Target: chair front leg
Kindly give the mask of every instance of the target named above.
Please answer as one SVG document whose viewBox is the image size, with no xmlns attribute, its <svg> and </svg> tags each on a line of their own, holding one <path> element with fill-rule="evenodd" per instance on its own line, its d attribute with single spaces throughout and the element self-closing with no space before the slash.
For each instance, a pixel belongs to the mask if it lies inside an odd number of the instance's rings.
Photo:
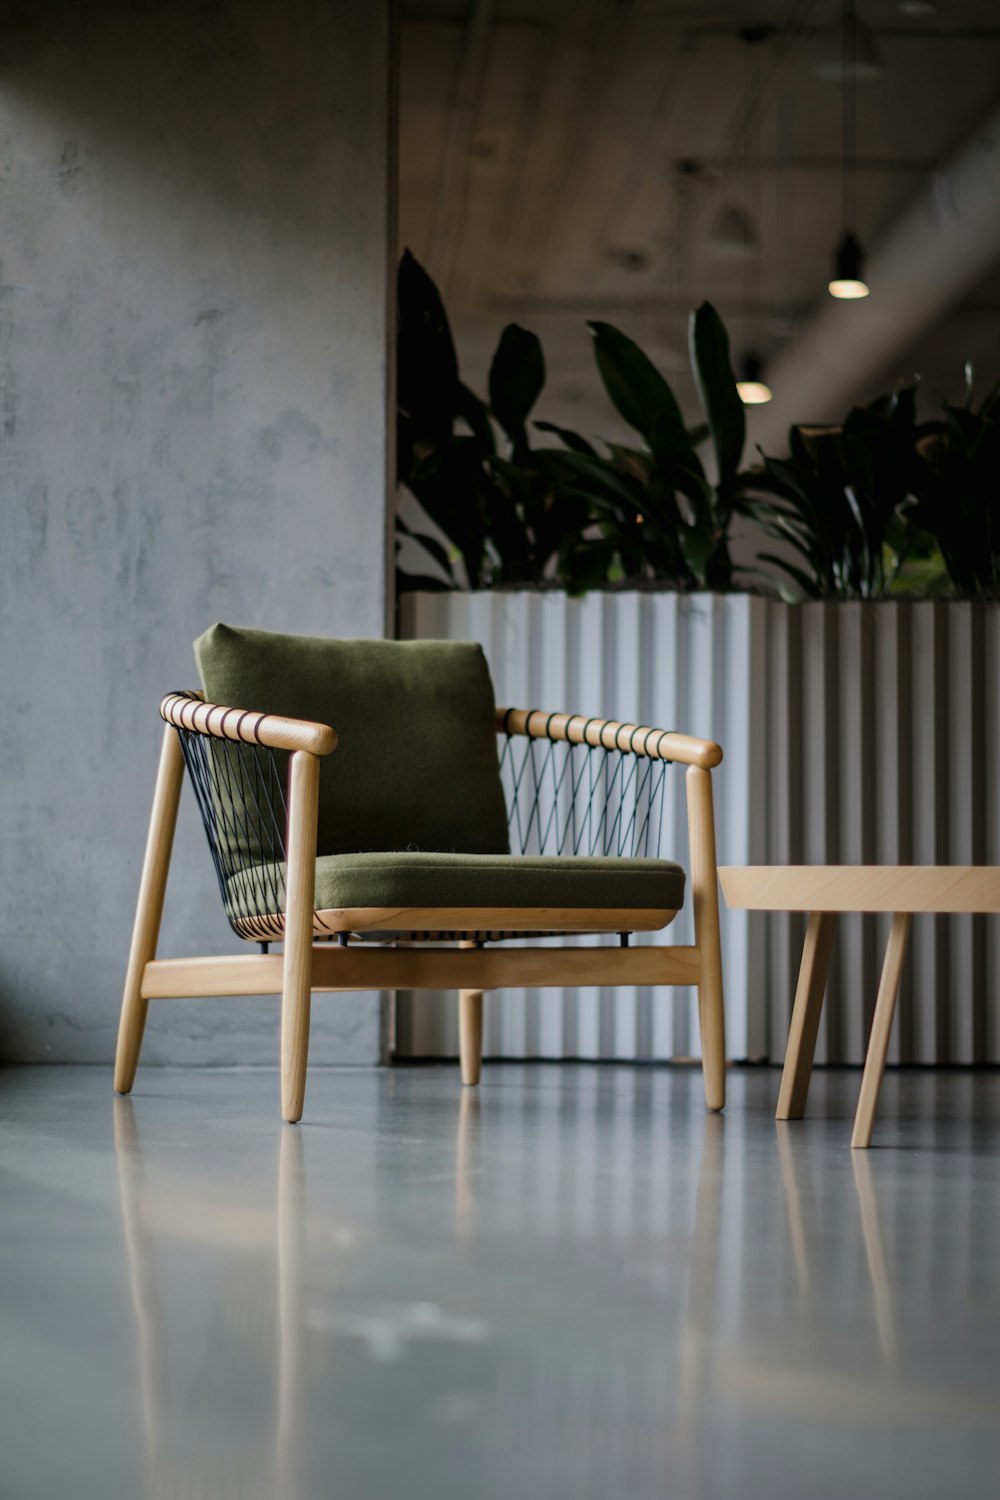
<svg viewBox="0 0 1000 1500">
<path fill-rule="evenodd" d="M 312 979 L 312 958 L 319 777 L 319 759 L 306 751 L 292 753 L 289 769 L 289 802 L 284 955 L 281 1018 L 281 1102 L 284 1121 L 298 1123 L 303 1113 L 308 1054 Z"/>
<path fill-rule="evenodd" d="M 115 1062 L 114 1089 L 118 1094 L 128 1094 L 132 1088 L 139 1058 L 148 1006 L 141 993 L 143 976 L 147 963 L 155 959 L 184 768 L 183 752 L 177 731 L 168 723 L 164 733 L 122 1004 Z"/>
<path fill-rule="evenodd" d="M 713 794 L 710 771 L 692 765 L 686 772 L 692 893 L 696 944 L 699 953 L 700 975 L 698 986 L 699 1019 L 706 1100 L 710 1110 L 722 1110 L 725 1102 L 725 1022 Z"/>
</svg>

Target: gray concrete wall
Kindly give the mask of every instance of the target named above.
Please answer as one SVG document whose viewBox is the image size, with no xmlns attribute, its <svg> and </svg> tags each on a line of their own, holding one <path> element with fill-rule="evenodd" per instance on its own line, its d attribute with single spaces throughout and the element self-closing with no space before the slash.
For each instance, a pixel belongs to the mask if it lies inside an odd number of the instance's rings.
<svg viewBox="0 0 1000 1500">
<path fill-rule="evenodd" d="M 0 74 L 0 506 L 0 879 L 0 1059 L 110 1062 L 160 733 L 156 705 L 164 690 L 196 683 L 190 640 L 213 620 L 331 635 L 384 634 L 388 413 L 388 288 L 392 283 L 392 45 L 389 0 L 216 0 L 134 4 L 37 3 L 5 16 Z M 154 1002 L 143 1062 L 275 1062 L 277 1001 Z M 183 801 L 161 945 L 162 953 L 234 951 L 192 802 Z M 378 997 L 322 997 L 314 1003 L 313 1060 L 371 1062 L 378 1056 Z"/>
</svg>

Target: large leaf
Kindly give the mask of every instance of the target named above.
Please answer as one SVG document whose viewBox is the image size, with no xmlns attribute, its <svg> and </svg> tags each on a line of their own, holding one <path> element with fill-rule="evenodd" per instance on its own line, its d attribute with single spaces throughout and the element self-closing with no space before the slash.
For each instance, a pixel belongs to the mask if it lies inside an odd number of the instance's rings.
<svg viewBox="0 0 1000 1500">
<path fill-rule="evenodd" d="M 411 253 L 406 249 L 400 263 L 397 281 L 397 397 L 400 408 L 426 429 L 435 433 L 451 430 L 458 376 L 458 362 L 446 313 L 435 283 Z"/>
<path fill-rule="evenodd" d="M 408 537 L 418 543 L 428 553 L 447 575 L 449 586 L 455 587 L 452 561 L 446 548 L 435 538 L 424 532 L 416 531 L 409 527 L 402 517 L 396 514 L 396 527 L 397 537 L 403 536 Z"/>
<path fill-rule="evenodd" d="M 605 586 L 613 574 L 617 553 L 617 549 L 613 540 L 601 536 L 597 537 L 582 537 L 570 540 L 560 552 L 556 575 L 571 597 L 582 595 L 590 589 Z"/>
<path fill-rule="evenodd" d="M 409 476 L 408 487 L 426 513 L 461 554 L 469 588 L 479 587 L 482 581 L 485 550 L 487 538 L 484 492 L 490 484 L 489 476 L 484 469 L 480 450 L 474 439 L 458 437 L 441 450 L 439 462 L 431 472 L 419 477 Z"/>
<path fill-rule="evenodd" d="M 701 402 L 707 418 L 712 437 L 720 484 L 730 484 L 738 471 L 745 440 L 745 412 L 731 367 L 728 338 L 722 319 L 710 303 L 704 302 L 691 316 L 689 327 L 690 357 Z"/>
<path fill-rule="evenodd" d="M 761 554 L 759 559 L 787 573 L 797 584 L 806 598 L 817 598 L 822 597 L 822 591 L 817 580 L 792 564 L 787 560 L 772 554 Z"/>
<path fill-rule="evenodd" d="M 709 561 L 715 548 L 717 539 L 704 528 L 697 526 L 682 525 L 680 529 L 680 545 L 683 556 L 699 587 L 705 586 Z"/>
<path fill-rule="evenodd" d="M 538 430 L 553 434 L 559 437 L 565 446 L 571 450 L 596 456 L 596 450 L 587 440 L 570 430 L 546 421 L 538 420 L 532 424 Z"/>
<path fill-rule="evenodd" d="M 610 399 L 626 422 L 643 436 L 653 451 L 668 443 L 691 450 L 684 421 L 678 404 L 667 382 L 640 348 L 628 337 L 607 323 L 590 321 L 589 327 L 593 336 L 595 356 L 600 375 Z"/>
<path fill-rule="evenodd" d="M 632 476 L 621 470 L 609 460 L 593 454 L 585 454 L 572 451 L 544 450 L 533 453 L 533 460 L 558 484 L 563 484 L 577 494 L 588 493 L 600 498 L 613 500 L 633 514 L 640 508 L 643 496 L 643 488 Z"/>
<path fill-rule="evenodd" d="M 536 335 L 513 323 L 505 327 L 493 358 L 489 374 L 489 397 L 493 413 L 515 446 L 526 446 L 524 424 L 544 385 L 545 379 L 545 363 L 540 343 Z"/>
<path fill-rule="evenodd" d="M 459 381 L 456 386 L 455 405 L 455 415 L 464 421 L 479 444 L 484 456 L 492 455 L 495 450 L 494 432 L 490 422 L 488 407 L 469 388 Z"/>
</svg>

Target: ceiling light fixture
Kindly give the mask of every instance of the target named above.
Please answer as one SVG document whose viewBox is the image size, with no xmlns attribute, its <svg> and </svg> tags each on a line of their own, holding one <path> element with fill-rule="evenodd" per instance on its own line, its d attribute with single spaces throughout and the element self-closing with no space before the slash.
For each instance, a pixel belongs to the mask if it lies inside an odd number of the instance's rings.
<svg viewBox="0 0 1000 1500">
<path fill-rule="evenodd" d="M 835 252 L 833 277 L 828 284 L 829 294 L 840 299 L 858 299 L 867 297 L 871 292 L 863 277 L 864 253 L 856 237 L 850 231 L 846 231 Z"/>
<path fill-rule="evenodd" d="M 763 378 L 764 366 L 761 357 L 753 352 L 748 352 L 742 359 L 740 369 L 740 377 L 737 381 L 736 388 L 742 402 L 746 405 L 767 404 L 772 398 L 772 391 Z"/>
<path fill-rule="evenodd" d="M 829 295 L 839 299 L 860 299 L 868 296 L 870 290 L 863 277 L 864 253 L 859 239 L 852 226 L 857 222 L 856 203 L 856 84 L 859 76 L 873 76 L 860 74 L 854 66 L 860 23 L 856 17 L 852 3 L 848 0 L 842 12 L 842 215 L 843 233 L 834 253 L 833 275 L 828 284 Z"/>
<path fill-rule="evenodd" d="M 733 261 L 743 261 L 759 251 L 759 240 L 751 220 L 743 209 L 734 205 L 727 205 L 722 210 L 708 239 L 708 248 L 717 258 Z"/>
<path fill-rule="evenodd" d="M 857 14 L 852 3 L 844 5 L 840 26 L 835 24 L 820 35 L 814 63 L 814 72 L 825 80 L 838 82 L 850 77 L 861 82 L 879 77 L 884 73 L 884 63 L 874 35 Z"/>
<path fill-rule="evenodd" d="M 726 210 L 716 232 L 729 222 L 731 240 L 741 231 L 744 244 L 740 328 L 740 338 L 746 352 L 740 361 L 736 387 L 743 404 L 762 404 L 772 400 L 772 392 L 762 379 L 763 359 L 759 353 L 751 352 L 760 332 L 762 301 L 762 264 L 761 245 L 754 225 L 761 222 L 761 122 L 763 111 L 762 45 L 771 34 L 762 28 L 746 28 L 738 34 L 745 48 L 742 155 L 742 206 Z M 751 302 L 755 327 L 751 330 Z"/>
</svg>

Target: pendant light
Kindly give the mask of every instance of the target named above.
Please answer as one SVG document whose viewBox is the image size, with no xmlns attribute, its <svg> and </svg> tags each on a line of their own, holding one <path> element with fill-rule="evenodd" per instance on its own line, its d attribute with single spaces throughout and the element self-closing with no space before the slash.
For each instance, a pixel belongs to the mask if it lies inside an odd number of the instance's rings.
<svg viewBox="0 0 1000 1500">
<path fill-rule="evenodd" d="M 821 33 L 815 55 L 814 70 L 819 77 L 829 81 L 841 81 L 850 72 L 854 79 L 863 81 L 880 77 L 884 72 L 884 63 L 874 35 L 857 14 L 851 2 L 846 7 L 839 26 L 835 24 Z M 910 0 L 911 4 L 920 0 Z"/>
<path fill-rule="evenodd" d="M 760 222 L 760 121 L 762 106 L 760 47 L 770 34 L 761 28 L 747 28 L 739 34 L 745 46 L 743 149 L 743 199 L 741 217 L 747 226 Z M 758 314 L 761 301 L 761 247 L 758 240 L 754 251 L 743 258 L 741 334 L 745 349 L 740 361 L 736 388 L 742 402 L 748 405 L 764 404 L 772 400 L 772 392 L 763 379 L 763 359 L 757 351 L 749 347 L 749 305 L 752 279 Z M 750 209 L 751 185 L 751 154 L 754 159 L 753 214 Z"/>
<path fill-rule="evenodd" d="M 863 277 L 864 253 L 855 235 L 850 231 L 846 231 L 836 249 L 834 259 L 834 275 L 828 286 L 829 294 L 841 299 L 859 299 L 869 295 L 870 290 Z"/>
<path fill-rule="evenodd" d="M 763 378 L 764 372 L 763 359 L 756 353 L 751 351 L 745 354 L 740 365 L 740 376 L 736 384 L 738 394 L 745 405 L 767 404 L 772 398 L 772 391 Z"/>
<path fill-rule="evenodd" d="M 868 296 L 870 290 L 864 278 L 864 253 L 858 237 L 851 226 L 856 222 L 856 85 L 859 76 L 876 76 L 871 72 L 858 73 L 858 37 L 870 37 L 856 17 L 852 3 L 848 0 L 843 9 L 842 22 L 842 210 L 843 234 L 835 250 L 832 277 L 827 285 L 830 295 L 839 299 L 860 299 Z"/>
<path fill-rule="evenodd" d="M 721 260 L 742 261 L 759 252 L 758 238 L 754 226 L 740 207 L 730 204 L 723 208 L 708 239 L 708 248 L 714 256 Z"/>
</svg>

